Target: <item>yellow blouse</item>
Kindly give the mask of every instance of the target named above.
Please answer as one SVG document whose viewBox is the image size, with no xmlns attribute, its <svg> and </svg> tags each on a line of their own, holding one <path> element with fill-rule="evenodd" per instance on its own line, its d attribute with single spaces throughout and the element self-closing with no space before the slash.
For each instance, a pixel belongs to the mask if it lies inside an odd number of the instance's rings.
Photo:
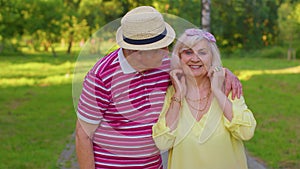
<svg viewBox="0 0 300 169">
<path fill-rule="evenodd" d="M 239 99 L 231 100 L 231 96 L 227 97 L 232 101 L 233 109 L 233 118 L 231 122 L 224 116 L 216 99 L 214 98 L 207 113 L 198 121 L 194 118 L 185 99 L 182 102 L 179 121 L 177 127 L 174 131 L 170 132 L 170 130 L 166 125 L 165 116 L 171 102 L 171 98 L 174 92 L 174 88 L 171 86 L 168 90 L 162 112 L 157 122 L 153 127 L 153 138 L 157 146 L 161 150 L 169 150 L 168 169 L 247 169 L 247 162 L 244 149 L 243 140 L 248 140 L 252 138 L 256 125 L 256 121 L 252 113 L 246 105 L 243 96 Z"/>
</svg>

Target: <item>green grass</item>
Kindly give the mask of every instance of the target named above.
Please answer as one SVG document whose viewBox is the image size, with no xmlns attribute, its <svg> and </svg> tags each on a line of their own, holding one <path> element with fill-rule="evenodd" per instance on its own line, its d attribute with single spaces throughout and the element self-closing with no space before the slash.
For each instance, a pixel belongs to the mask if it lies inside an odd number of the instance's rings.
<svg viewBox="0 0 300 169">
<path fill-rule="evenodd" d="M 271 168 L 293 168 L 295 169 L 300 167 L 300 127 L 299 123 L 300 119 L 299 113 L 300 85 L 300 79 L 299 74 L 287 74 L 283 75 L 265 75 L 255 76 L 246 82 L 245 81 L 244 89 L 248 104 L 255 114 L 258 124 L 255 136 L 246 146 L 253 155 L 262 158 Z"/>
<path fill-rule="evenodd" d="M 44 56 L 1 56 L 0 68 L 0 108 L 0 138 L 1 142 L 0 147 L 0 168 L 3 169 L 36 169 L 47 168 L 51 169 L 58 168 L 57 161 L 62 151 L 65 147 L 69 137 L 74 131 L 76 117 L 72 103 L 72 93 L 71 76 L 65 75 L 72 73 L 73 64 L 67 56 L 61 56 L 61 58 L 52 58 L 52 56 L 42 55 Z"/>
<path fill-rule="evenodd" d="M 269 168 L 279 169 L 283 168 L 296 169 L 300 168 L 300 115 L 299 105 L 300 95 L 300 61 L 290 61 L 278 59 L 257 59 L 246 58 L 242 59 L 224 59 L 223 61 L 224 65 L 232 70 L 241 78 L 243 85 L 243 89 L 247 104 L 253 112 L 258 122 L 254 138 L 244 144 L 253 156 L 257 157 L 265 162 Z"/>
<path fill-rule="evenodd" d="M 76 57 L 60 54 L 55 58 L 49 54 L 31 54 L 20 56 L 0 56 L 0 142 L 0 169 L 39 169 L 43 168 L 50 169 L 59 168 L 57 161 L 62 151 L 69 141 L 70 137 L 74 130 L 76 117 L 72 100 L 72 74 Z M 256 118 L 258 123 L 255 135 L 250 141 L 245 142 L 246 147 L 252 155 L 260 159 L 266 163 L 268 167 L 276 169 L 285 168 L 296 169 L 300 168 L 300 112 L 299 108 L 300 90 L 300 75 L 299 61 L 289 61 L 280 59 L 239 58 L 234 58 L 223 59 L 224 66 L 227 67 L 240 77 L 242 81 L 245 98 L 248 105 L 253 112 Z"/>
</svg>

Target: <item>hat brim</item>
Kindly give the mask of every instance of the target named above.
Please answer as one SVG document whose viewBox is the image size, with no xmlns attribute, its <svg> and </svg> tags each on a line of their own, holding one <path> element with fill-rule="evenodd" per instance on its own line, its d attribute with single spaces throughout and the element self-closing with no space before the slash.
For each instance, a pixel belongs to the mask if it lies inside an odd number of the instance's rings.
<svg viewBox="0 0 300 169">
<path fill-rule="evenodd" d="M 152 43 L 139 45 L 131 44 L 128 43 L 123 40 L 123 32 L 121 27 L 118 28 L 116 35 L 116 39 L 117 43 L 121 48 L 135 50 L 150 50 L 163 48 L 169 46 L 174 40 L 176 35 L 174 30 L 169 24 L 165 22 L 167 32 L 166 36 L 162 39 L 158 41 Z"/>
</svg>

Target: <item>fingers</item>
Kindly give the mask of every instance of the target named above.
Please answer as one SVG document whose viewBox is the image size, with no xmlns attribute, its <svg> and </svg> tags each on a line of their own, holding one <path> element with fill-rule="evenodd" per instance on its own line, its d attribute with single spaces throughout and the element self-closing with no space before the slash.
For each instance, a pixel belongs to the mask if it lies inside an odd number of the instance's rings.
<svg viewBox="0 0 300 169">
<path fill-rule="evenodd" d="M 218 72 L 222 70 L 222 67 L 220 66 L 215 66 L 214 68 L 214 72 Z"/>
<path fill-rule="evenodd" d="M 236 96 L 239 100 L 240 98 L 243 94 L 242 88 L 242 84 L 241 83 L 237 77 L 234 77 L 230 82 L 229 77 L 226 83 L 225 93 L 228 97 L 229 92 L 232 91 L 232 100 L 236 98 Z"/>
<path fill-rule="evenodd" d="M 237 97 L 239 99 L 243 93 L 242 83 L 240 82 L 238 78 L 234 78 L 234 80 L 233 80 L 231 85 L 232 89 L 232 97 L 231 95 L 232 100 Z"/>
<path fill-rule="evenodd" d="M 179 95 L 181 96 L 184 94 L 181 92 L 185 92 L 183 90 L 183 84 L 185 87 L 185 78 L 184 78 L 182 70 L 178 69 L 174 69 L 176 70 L 172 70 L 170 73 L 171 78 L 173 86 L 174 86 L 175 90 L 176 93 L 177 91 Z"/>
<path fill-rule="evenodd" d="M 243 94 L 242 84 L 237 78 L 238 82 L 238 86 L 237 84 L 238 92 L 237 96 L 240 100 L 240 98 Z"/>
<path fill-rule="evenodd" d="M 233 101 L 234 99 L 238 93 L 238 88 L 235 80 L 231 82 L 233 83 L 231 84 L 232 88 L 232 97 L 231 95 Z"/>
<path fill-rule="evenodd" d="M 209 69 L 208 72 L 207 76 L 210 77 L 212 77 L 214 72 L 214 70 L 213 69 Z"/>
<path fill-rule="evenodd" d="M 231 81 L 227 78 L 225 78 L 225 95 L 228 97 L 229 94 L 232 88 L 231 89 L 232 86 Z"/>
<path fill-rule="evenodd" d="M 210 79 L 211 83 L 211 90 L 214 92 L 220 91 L 224 92 L 224 78 L 225 74 L 224 69 L 220 66 L 214 66 L 216 67 L 211 67 L 211 69 L 209 71 L 209 75 L 208 75 Z"/>
<path fill-rule="evenodd" d="M 182 70 L 178 69 L 174 69 L 176 70 L 172 70 L 170 73 L 170 75 L 173 81 L 174 79 L 177 84 L 179 84 L 180 80 L 180 79 L 182 76 Z"/>
<path fill-rule="evenodd" d="M 221 72 L 223 73 L 223 69 L 222 66 L 211 66 L 208 70 L 207 68 L 208 72 L 208 77 L 211 77 L 215 74 Z"/>
<path fill-rule="evenodd" d="M 184 72 L 180 69 L 175 69 L 171 71 L 170 74 L 171 76 L 175 78 L 177 76 L 182 74 Z"/>
</svg>

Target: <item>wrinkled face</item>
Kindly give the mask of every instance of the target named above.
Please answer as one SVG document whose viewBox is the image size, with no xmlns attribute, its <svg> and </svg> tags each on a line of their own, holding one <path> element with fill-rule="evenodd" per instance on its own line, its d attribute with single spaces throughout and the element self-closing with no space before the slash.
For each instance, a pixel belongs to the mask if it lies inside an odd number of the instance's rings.
<svg viewBox="0 0 300 169">
<path fill-rule="evenodd" d="M 163 57 L 168 55 L 169 51 L 168 47 L 166 47 L 164 48 L 152 50 L 143 51 L 139 51 L 140 56 L 141 56 L 139 61 L 142 66 L 147 69 L 157 68 L 157 67 L 161 66 Z"/>
<path fill-rule="evenodd" d="M 206 75 L 208 71 L 209 65 L 211 65 L 212 59 L 212 55 L 211 50 L 206 40 L 201 40 L 199 43 L 191 48 L 183 48 L 180 52 L 181 63 L 185 74 L 188 75 L 196 77 L 201 76 L 206 76 Z"/>
</svg>

